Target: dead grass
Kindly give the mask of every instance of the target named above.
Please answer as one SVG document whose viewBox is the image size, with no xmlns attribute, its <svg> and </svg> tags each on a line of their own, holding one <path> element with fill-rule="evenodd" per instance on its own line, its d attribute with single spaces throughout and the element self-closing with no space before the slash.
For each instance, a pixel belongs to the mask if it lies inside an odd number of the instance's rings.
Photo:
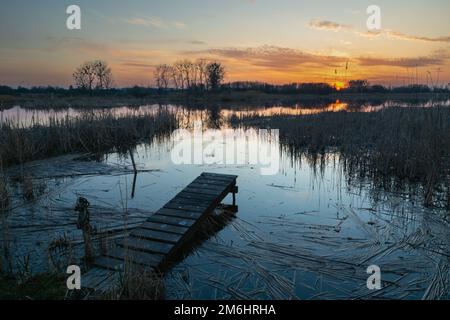
<svg viewBox="0 0 450 320">
<path fill-rule="evenodd" d="M 130 114 L 121 118 L 110 112 L 101 112 L 87 111 L 80 116 L 72 118 L 67 117 L 63 119 L 51 118 L 48 125 L 43 125 L 37 122 L 28 127 L 21 127 L 11 123 L 0 124 L 0 159 L 5 167 L 15 164 L 21 164 L 33 160 L 74 152 L 99 153 L 111 150 L 125 152 L 141 141 L 150 141 L 154 137 L 169 134 L 176 126 L 175 116 L 164 110 L 155 113 L 141 114 Z"/>
<path fill-rule="evenodd" d="M 256 116 L 247 116 L 230 119 L 235 126 L 242 125 L 263 128 L 280 129 L 280 140 L 284 148 L 294 157 L 305 155 L 319 163 L 321 157 L 331 150 L 339 151 L 348 179 L 353 180 L 369 179 L 376 187 L 383 187 L 391 191 L 407 184 L 419 184 L 422 189 L 424 203 L 428 206 L 445 206 L 449 203 L 450 165 L 450 108 L 443 107 L 423 108 L 387 108 L 380 111 L 367 113 L 357 112 L 323 113 L 299 117 L 285 116 L 276 116 L 262 119 Z"/>
</svg>

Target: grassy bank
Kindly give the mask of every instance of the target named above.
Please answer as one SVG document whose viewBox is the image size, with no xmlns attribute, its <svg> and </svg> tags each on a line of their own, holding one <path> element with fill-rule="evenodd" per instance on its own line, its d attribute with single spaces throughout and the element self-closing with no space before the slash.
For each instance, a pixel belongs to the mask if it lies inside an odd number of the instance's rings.
<svg viewBox="0 0 450 320">
<path fill-rule="evenodd" d="M 66 280 L 62 276 L 55 274 L 44 274 L 28 277 L 25 279 L 10 275 L 0 275 L 0 300 L 63 300 L 66 292 L 66 286 L 65 288 Z"/>
<path fill-rule="evenodd" d="M 255 116 L 247 116 L 231 119 L 233 124 L 263 128 L 279 128 L 281 142 L 295 157 L 304 154 L 315 157 L 322 155 L 328 150 L 340 150 L 345 170 L 349 178 L 369 179 L 377 186 L 393 190 L 410 183 L 422 185 L 425 205 L 443 205 L 450 208 L 450 108 L 437 107 L 435 108 L 389 108 L 370 113 L 354 112 L 326 113 L 298 117 L 278 116 L 263 119 Z"/>
<path fill-rule="evenodd" d="M 176 120 L 174 115 L 164 110 L 158 112 L 138 115 L 130 114 L 123 117 L 117 117 L 109 112 L 96 113 L 92 112 L 86 112 L 79 116 L 73 118 L 57 119 L 50 119 L 49 125 L 42 125 L 37 123 L 25 129 L 9 123 L 0 124 L 0 165 L 4 167 L 25 162 L 73 152 L 94 153 L 104 152 L 109 150 L 126 151 L 140 141 L 150 141 L 154 136 L 170 134 L 176 125 Z"/>
<path fill-rule="evenodd" d="M 310 94 L 285 94 L 267 93 L 256 91 L 239 91 L 225 90 L 217 93 L 212 92 L 199 94 L 175 91 L 162 94 L 126 95 L 119 94 L 101 95 L 65 95 L 43 94 L 0 95 L 0 108 L 8 108 L 17 105 L 28 108 L 51 108 L 55 109 L 72 107 L 77 108 L 117 107 L 125 105 L 130 106 L 139 106 L 149 104 L 180 104 L 198 106 L 214 105 L 219 106 L 257 106 L 278 104 L 293 105 L 297 103 L 310 103 L 319 104 L 332 103 L 338 100 L 349 103 L 381 103 L 390 100 L 415 103 L 426 102 L 430 100 L 445 100 L 450 99 L 450 95 L 446 93 L 341 93 L 334 93 L 326 95 Z"/>
</svg>

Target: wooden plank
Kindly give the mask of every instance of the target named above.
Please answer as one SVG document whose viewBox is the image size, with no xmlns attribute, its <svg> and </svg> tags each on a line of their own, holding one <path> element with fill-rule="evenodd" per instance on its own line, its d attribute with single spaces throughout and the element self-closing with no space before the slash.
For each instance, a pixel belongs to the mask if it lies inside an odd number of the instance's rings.
<svg viewBox="0 0 450 320">
<path fill-rule="evenodd" d="M 227 189 L 227 188 L 222 186 L 209 184 L 201 183 L 192 183 L 188 185 L 186 189 L 194 188 L 201 189 L 213 190 L 216 191 L 221 192 Z"/>
<path fill-rule="evenodd" d="M 173 209 L 178 209 L 177 206 L 180 206 L 180 209 L 194 211 L 202 213 L 203 212 L 210 206 L 213 201 L 213 200 L 206 201 L 204 200 L 195 200 L 197 201 L 187 199 L 179 198 L 178 199 L 174 199 L 169 202 L 168 202 L 163 206 Z"/>
<path fill-rule="evenodd" d="M 163 232 L 141 228 L 139 228 L 132 231 L 131 235 L 135 237 L 138 237 L 150 240 L 155 240 L 161 242 L 165 242 L 174 244 L 178 242 L 181 238 L 181 235 L 171 233 Z"/>
<path fill-rule="evenodd" d="M 114 258 L 103 256 L 96 258 L 94 264 L 95 266 L 110 270 L 117 271 L 123 271 L 125 266 L 125 261 L 123 260 L 119 260 Z"/>
<path fill-rule="evenodd" d="M 167 208 L 163 208 L 157 211 L 157 213 L 162 215 L 188 219 L 195 220 L 199 219 L 204 213 L 204 211 L 202 212 L 190 211 L 171 209 Z"/>
<path fill-rule="evenodd" d="M 166 254 L 170 252 L 174 245 L 170 244 L 148 240 L 132 237 L 131 236 L 124 239 L 118 240 L 116 243 L 121 247 L 128 248 L 140 251 L 155 253 Z"/>
<path fill-rule="evenodd" d="M 178 210 L 191 211 L 196 212 L 203 213 L 207 210 L 210 205 L 210 204 L 199 205 L 195 205 L 185 204 L 181 202 L 169 202 L 162 208 L 174 209 Z"/>
<path fill-rule="evenodd" d="M 147 219 L 148 222 L 152 222 L 168 224 L 170 225 L 186 227 L 188 228 L 192 226 L 192 225 L 196 222 L 190 219 L 187 219 L 172 217 L 162 215 L 158 215 L 157 213 Z"/>
<path fill-rule="evenodd" d="M 182 191 L 186 192 L 198 194 L 215 195 L 213 196 L 219 197 L 221 194 L 223 190 L 209 189 L 201 187 L 189 186 Z"/>
<path fill-rule="evenodd" d="M 109 270 L 97 267 L 96 267 L 89 269 L 87 272 L 82 274 L 81 280 L 81 284 L 82 288 L 93 289 L 97 288 L 99 285 L 113 275 L 113 274 L 114 273 Z"/>
<path fill-rule="evenodd" d="M 177 234 L 183 235 L 188 229 L 188 228 L 183 226 L 179 226 L 169 225 L 164 223 L 154 222 L 148 222 L 148 221 L 141 225 L 141 229 L 142 228 L 159 231 Z"/>
<path fill-rule="evenodd" d="M 187 191 L 184 190 L 178 194 L 177 195 L 174 199 L 179 199 L 181 198 L 191 200 L 189 199 L 196 200 L 208 200 L 212 201 L 216 199 L 219 196 L 213 195 L 201 194 L 195 193 L 191 193 Z"/>
<path fill-rule="evenodd" d="M 150 222 L 156 222 L 163 223 L 171 225 L 184 227 L 186 228 L 190 228 L 195 222 L 195 221 L 191 219 L 181 218 L 171 216 L 167 216 L 162 214 L 158 214 L 158 212 L 152 216 L 147 220 Z"/>
<path fill-rule="evenodd" d="M 106 253 L 106 256 L 110 257 L 124 261 L 131 261 L 137 264 L 143 265 L 148 267 L 157 268 L 164 259 L 164 255 L 159 254 L 142 252 L 129 249 L 125 249 L 121 247 L 113 248 Z"/>
<path fill-rule="evenodd" d="M 121 274 L 118 272 L 114 272 L 113 274 L 104 281 L 98 285 L 95 289 L 97 292 L 101 292 L 104 296 L 104 294 L 112 292 L 119 287 L 121 278 Z"/>
<path fill-rule="evenodd" d="M 204 172 L 200 175 L 202 176 L 209 177 L 213 177 L 217 179 L 229 180 L 230 181 L 236 180 L 238 176 L 236 175 L 222 174 L 212 173 Z"/>
<path fill-rule="evenodd" d="M 201 194 L 198 199 L 188 199 L 180 197 L 178 197 L 178 195 L 170 201 L 165 204 L 173 204 L 190 205 L 202 207 L 207 207 L 218 197 L 211 198 L 209 199 L 201 198 Z"/>
<path fill-rule="evenodd" d="M 233 183 L 233 181 L 228 181 L 219 179 L 204 177 L 200 177 L 196 179 L 191 183 L 200 183 L 213 185 L 225 187 Z"/>
</svg>

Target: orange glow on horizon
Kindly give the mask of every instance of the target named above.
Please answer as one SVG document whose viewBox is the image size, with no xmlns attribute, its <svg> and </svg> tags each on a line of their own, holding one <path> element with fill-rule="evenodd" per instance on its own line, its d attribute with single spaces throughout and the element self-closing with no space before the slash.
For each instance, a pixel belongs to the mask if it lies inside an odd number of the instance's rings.
<svg viewBox="0 0 450 320">
<path fill-rule="evenodd" d="M 332 83 L 332 86 L 338 91 L 342 90 L 343 89 L 347 88 L 347 83 L 345 82 L 339 81 L 335 81 L 337 82 Z"/>
</svg>

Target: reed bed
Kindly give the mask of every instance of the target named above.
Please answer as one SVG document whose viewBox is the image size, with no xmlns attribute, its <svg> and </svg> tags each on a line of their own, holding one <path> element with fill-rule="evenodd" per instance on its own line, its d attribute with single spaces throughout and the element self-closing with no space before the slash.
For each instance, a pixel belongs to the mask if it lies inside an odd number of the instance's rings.
<svg viewBox="0 0 450 320">
<path fill-rule="evenodd" d="M 450 207 L 450 108 L 446 107 L 418 108 L 392 107 L 375 112 L 354 112 L 322 113 L 298 117 L 288 116 L 275 116 L 268 118 L 262 118 L 252 115 L 231 118 L 231 124 L 237 126 L 279 129 L 282 146 L 295 158 L 305 155 L 319 164 L 322 157 L 331 150 L 339 152 L 349 181 L 367 179 L 377 187 L 383 187 L 391 191 L 396 191 L 406 184 L 421 185 L 425 205 L 430 206 L 437 205 Z"/>
<path fill-rule="evenodd" d="M 128 150 L 141 141 L 150 141 L 154 138 L 170 134 L 176 126 L 175 116 L 166 110 L 162 109 L 154 113 L 118 115 L 108 111 L 87 111 L 78 116 L 59 119 L 51 117 L 45 125 L 37 121 L 30 126 L 22 126 L 7 122 L 0 123 L 0 156 L 1 164 L 5 167 L 30 161 L 74 152 L 91 153 L 100 153 L 112 150 L 121 152 Z"/>
</svg>

